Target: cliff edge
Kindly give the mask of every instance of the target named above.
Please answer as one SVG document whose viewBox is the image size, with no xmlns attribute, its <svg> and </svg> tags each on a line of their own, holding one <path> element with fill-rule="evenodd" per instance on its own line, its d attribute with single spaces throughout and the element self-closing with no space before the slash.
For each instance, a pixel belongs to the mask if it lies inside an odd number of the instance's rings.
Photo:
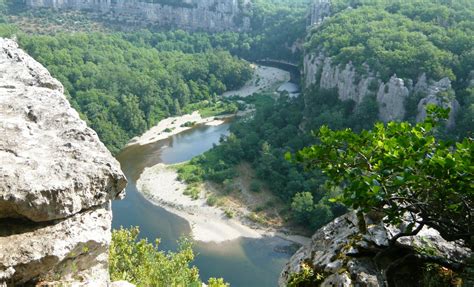
<svg viewBox="0 0 474 287">
<path fill-rule="evenodd" d="M 416 236 L 404 237 L 399 238 L 396 246 L 389 247 L 389 241 L 397 234 L 408 226 L 404 223 L 397 227 L 383 223 L 380 217 L 365 215 L 363 224 L 354 211 L 349 213 L 337 218 L 317 231 L 311 238 L 311 242 L 297 251 L 291 258 L 282 271 L 279 281 L 279 286 L 287 286 L 290 282 L 290 286 L 318 286 L 325 287 L 336 286 L 340 287 L 361 286 L 371 287 L 384 286 L 408 287 L 426 286 L 422 283 L 434 274 L 425 269 L 423 261 L 416 256 L 414 251 L 424 254 L 439 256 L 455 262 L 466 261 L 472 251 L 462 246 L 459 242 L 449 242 L 443 239 L 436 230 L 425 227 Z M 471 286 L 472 281 L 466 280 L 463 286 Z M 444 272 L 449 273 L 448 269 L 440 268 Z M 366 225 L 366 230 L 361 229 L 362 224 Z"/>
<path fill-rule="evenodd" d="M 127 26 L 164 27 L 164 28 L 173 27 L 188 30 L 201 30 L 213 32 L 232 31 L 244 31 L 250 29 L 250 20 L 246 13 L 250 8 L 251 4 L 249 0 L 101 0 L 26 0 L 26 6 L 31 9 L 46 8 L 50 8 L 60 10 L 81 10 L 100 19 L 115 23 L 127 24 Z"/>
<path fill-rule="evenodd" d="M 119 164 L 100 141 L 96 133 L 86 125 L 69 103 L 63 93 L 63 87 L 44 67 L 22 51 L 14 41 L 0 38 L 0 135 L 0 234 L 0 286 L 45 284 L 49 286 L 63 284 L 107 286 L 109 280 L 107 259 L 111 235 L 111 200 L 120 197 L 126 185 L 126 181 Z"/>
</svg>

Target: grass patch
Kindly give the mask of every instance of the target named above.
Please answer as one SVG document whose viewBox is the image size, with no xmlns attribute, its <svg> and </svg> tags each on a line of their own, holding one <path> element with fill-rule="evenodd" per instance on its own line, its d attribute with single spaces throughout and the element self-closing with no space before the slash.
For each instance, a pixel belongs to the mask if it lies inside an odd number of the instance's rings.
<svg viewBox="0 0 474 287">
<path fill-rule="evenodd" d="M 221 99 L 216 101 L 211 101 L 207 100 L 192 104 L 186 106 L 183 111 L 186 113 L 191 113 L 196 110 L 198 110 L 202 117 L 209 117 L 227 114 L 232 114 L 236 113 L 239 109 L 238 104 L 234 100 L 228 99 Z"/>
<path fill-rule="evenodd" d="M 252 95 L 247 97 L 241 98 L 243 97 L 237 98 L 240 100 L 245 102 L 246 104 L 251 105 L 258 109 L 266 106 L 270 106 L 273 105 L 274 101 L 275 101 L 271 93 L 256 93 Z"/>
<path fill-rule="evenodd" d="M 261 225 L 265 225 L 267 224 L 266 219 L 262 216 L 261 216 L 254 212 L 250 212 L 246 217 L 253 222 L 257 223 Z"/>
<path fill-rule="evenodd" d="M 211 195 L 207 197 L 206 203 L 210 206 L 214 206 L 218 203 L 218 199 L 215 195 Z"/>
<path fill-rule="evenodd" d="M 194 200 L 200 199 L 199 198 L 200 192 L 201 190 L 199 185 L 197 184 L 191 184 L 193 185 L 188 185 L 183 193 L 185 195 L 189 196 Z"/>
<path fill-rule="evenodd" d="M 231 209 L 226 209 L 224 212 L 227 218 L 233 218 L 235 215 L 234 211 L 230 210 Z"/>
</svg>

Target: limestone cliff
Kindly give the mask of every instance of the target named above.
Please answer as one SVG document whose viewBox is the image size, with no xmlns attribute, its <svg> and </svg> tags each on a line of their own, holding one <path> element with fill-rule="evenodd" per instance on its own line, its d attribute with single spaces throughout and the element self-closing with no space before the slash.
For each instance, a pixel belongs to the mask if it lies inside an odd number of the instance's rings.
<svg viewBox="0 0 474 287">
<path fill-rule="evenodd" d="M 420 120 L 426 116 L 425 107 L 427 103 L 435 103 L 451 109 L 448 127 L 455 126 L 455 116 L 459 108 L 459 104 L 453 96 L 449 97 L 445 95 L 453 92 L 450 81 L 447 77 L 437 81 L 427 78 L 425 74 L 419 75 L 418 79 L 402 79 L 393 74 L 389 80 L 384 80 L 367 65 L 358 69 L 350 62 L 344 65 L 338 65 L 334 63 L 332 58 L 325 55 L 323 49 L 305 51 L 303 63 L 304 85 L 307 89 L 313 85 L 323 89 L 336 89 L 340 100 L 352 100 L 359 104 L 365 97 L 370 95 L 376 97 L 379 110 L 379 119 L 385 122 L 393 120 L 404 120 L 406 116 L 406 102 L 411 99 L 418 101 L 416 119 Z M 309 15 L 310 21 L 309 29 L 318 29 L 325 19 L 331 16 L 332 9 L 330 0 L 316 0 L 311 7 Z"/>
<path fill-rule="evenodd" d="M 230 30 L 240 31 L 248 29 L 250 24 L 249 18 L 245 16 L 245 12 L 250 6 L 249 0 L 134 0 L 26 0 L 27 6 L 32 9 L 42 7 L 47 7 L 57 9 L 83 10 L 96 15 L 103 20 L 125 23 L 129 25 L 167 27 L 175 27 L 190 30 L 221 31 Z"/>
<path fill-rule="evenodd" d="M 331 4 L 330 0 L 315 0 L 311 6 L 310 9 L 308 26 L 319 25 L 323 22 L 325 18 L 330 16 L 331 14 Z"/>
<path fill-rule="evenodd" d="M 347 65 L 336 65 L 332 63 L 332 58 L 324 56 L 322 52 L 318 54 L 307 52 L 305 56 L 303 64 L 304 71 L 304 83 L 306 88 L 316 85 L 323 89 L 335 89 L 340 100 L 352 100 L 360 104 L 365 97 L 371 95 L 376 97 L 379 109 L 379 119 L 386 122 L 393 120 L 404 120 L 406 115 L 406 110 L 405 103 L 411 97 L 421 97 L 418 104 L 418 112 L 417 119 L 420 120 L 426 116 L 425 109 L 426 104 L 430 103 L 434 103 L 451 108 L 450 119 L 449 117 L 448 126 L 454 126 L 454 122 L 455 116 L 459 108 L 459 104 L 454 97 L 447 97 L 443 94 L 453 92 L 449 78 L 444 78 L 439 81 L 428 80 L 425 74 L 420 75 L 414 86 L 412 78 L 406 81 L 394 75 L 386 82 L 382 81 L 378 75 L 372 72 L 368 66 L 364 67 L 364 72 L 357 71 L 350 61 Z"/>
<path fill-rule="evenodd" d="M 78 285 L 107 286 L 109 278 L 107 261 L 109 244 L 111 239 L 111 200 L 120 196 L 127 182 L 118 163 L 100 141 L 96 133 L 90 129 L 68 102 L 63 93 L 63 87 L 57 80 L 51 77 L 48 71 L 19 48 L 15 42 L 0 38 L 0 135 L 0 234 L 0 285 L 11 285 L 59 282 L 63 285 L 72 281 Z"/>
<path fill-rule="evenodd" d="M 304 269 L 308 268 L 319 274 L 319 278 L 312 277 L 313 283 L 296 285 L 297 286 L 319 286 L 323 287 L 336 286 L 340 287 L 359 286 L 398 286 L 402 287 L 419 286 L 423 275 L 422 263 L 413 258 L 403 261 L 401 259 L 415 250 L 429 249 L 430 254 L 461 262 L 470 256 L 470 250 L 462 247 L 456 243 L 445 241 L 435 229 L 423 228 L 416 236 L 398 238 L 399 245 L 388 250 L 389 240 L 396 234 L 400 233 L 400 228 L 405 228 L 402 223 L 399 228 L 385 224 L 379 219 L 366 216 L 364 220 L 367 227 L 367 231 L 361 231 L 361 225 L 354 211 L 336 219 L 316 232 L 308 245 L 304 246 L 293 255 L 280 275 L 279 286 L 285 286 L 290 278 Z"/>
</svg>

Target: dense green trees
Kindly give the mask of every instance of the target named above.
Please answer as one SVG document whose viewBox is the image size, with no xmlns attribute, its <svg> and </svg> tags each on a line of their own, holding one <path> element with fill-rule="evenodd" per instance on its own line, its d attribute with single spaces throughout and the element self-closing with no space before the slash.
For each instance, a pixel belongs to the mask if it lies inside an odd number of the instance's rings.
<svg viewBox="0 0 474 287">
<path fill-rule="evenodd" d="M 105 22 L 86 13 L 78 11 L 72 13 L 45 9 L 27 10 L 22 1 L 4 0 L 9 2 L 9 13 L 16 15 L 11 20 L 20 24 L 29 32 L 37 34 L 49 34 L 55 31 L 77 32 L 102 31 L 127 31 L 125 39 L 141 47 L 153 47 L 161 51 L 182 51 L 186 53 L 194 53 L 203 52 L 213 49 L 223 49 L 248 60 L 257 60 L 267 58 L 298 62 L 302 51 L 292 47 L 296 40 L 303 40 L 306 32 L 305 27 L 306 15 L 310 0 L 254 0 L 250 9 L 245 12 L 250 19 L 251 29 L 243 32 L 226 32 L 211 34 L 203 32 L 187 32 L 180 30 L 175 30 L 151 28 L 130 32 L 130 27 L 116 23 Z M 165 0 L 157 0 L 178 5 L 190 5 L 181 1 Z"/>
<path fill-rule="evenodd" d="M 91 33 L 93 34 L 77 33 L 75 34 L 59 34 L 52 36 L 37 36 L 18 34 L 20 45 L 32 56 L 47 67 L 51 73 L 63 83 L 69 95 L 72 104 L 98 133 L 103 142 L 114 152 L 118 151 L 130 138 L 143 132 L 163 118 L 178 114 L 190 104 L 205 101 L 212 103 L 217 95 L 229 89 L 235 89 L 247 81 L 252 76 L 252 70 L 246 62 L 238 59 L 223 51 L 210 50 L 200 53 L 189 54 L 178 51 L 160 51 L 151 47 L 141 47 L 125 39 L 131 35 Z"/>
<path fill-rule="evenodd" d="M 110 249 L 109 264 L 110 277 L 112 281 L 125 280 L 138 286 L 155 286 L 159 287 L 180 286 L 190 286 L 201 287 L 202 283 L 199 277 L 199 270 L 194 266 L 190 267 L 190 263 L 194 260 L 194 254 L 191 247 L 191 243 L 185 239 L 181 240 L 179 248 L 177 252 L 164 252 L 159 250 L 159 239 L 154 245 L 150 243 L 145 239 L 138 240 L 139 228 L 132 228 L 130 229 L 121 229 L 113 231 L 112 236 L 112 241 Z M 230 286 L 221 279 L 210 278 L 208 284 L 211 287 L 223 287 Z"/>
<path fill-rule="evenodd" d="M 415 79 L 424 72 L 430 77 L 436 79 L 445 77 L 466 79 L 467 74 L 473 69 L 472 59 L 467 59 L 467 55 L 472 55 L 474 38 L 474 28 L 471 23 L 474 18 L 474 7 L 472 2 L 458 3 L 442 1 L 424 1 L 412 0 L 407 2 L 381 1 L 338 1 L 346 3 L 337 3 L 335 9 L 351 6 L 356 9 L 348 9 L 336 14 L 325 22 L 320 28 L 313 31 L 307 45 L 308 49 L 321 48 L 330 56 L 334 56 L 337 63 L 346 63 L 351 61 L 358 66 L 365 62 L 385 79 L 395 73 L 400 77 Z M 468 61 L 459 61 L 463 59 Z"/>
<path fill-rule="evenodd" d="M 455 1 L 433 0 L 429 1 L 415 0 L 403 1 L 373 0 L 333 0 L 332 5 L 333 16 L 327 19 L 321 26 L 312 29 L 305 45 L 308 51 L 322 51 L 333 58 L 336 64 L 345 64 L 352 61 L 359 73 L 365 73 L 366 69 L 361 66 L 366 64 L 385 81 L 394 74 L 404 79 L 409 79 L 416 83 L 420 75 L 424 73 L 430 78 L 436 80 L 445 77 L 451 78 L 456 98 L 461 106 L 456 129 L 451 131 L 451 135 L 464 137 L 472 132 L 474 115 L 472 105 L 472 85 L 474 65 L 474 21 L 474 2 L 465 0 Z M 407 99 L 406 104 L 409 120 L 414 120 L 417 105 L 421 95 L 415 95 Z M 368 102 L 357 111 L 359 117 L 363 117 L 366 108 L 373 110 Z"/>
</svg>

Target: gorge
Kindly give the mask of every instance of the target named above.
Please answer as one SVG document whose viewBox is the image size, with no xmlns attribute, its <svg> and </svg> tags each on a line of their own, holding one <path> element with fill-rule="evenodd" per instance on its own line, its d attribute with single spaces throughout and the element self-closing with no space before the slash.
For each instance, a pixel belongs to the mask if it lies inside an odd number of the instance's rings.
<svg viewBox="0 0 474 287">
<path fill-rule="evenodd" d="M 472 59 L 472 3 L 411 0 L 407 2 L 334 0 L 300 1 L 274 0 L 250 1 L 198 0 L 169 1 L 27 0 L 25 13 L 4 16 L 0 1 L 0 36 L 17 40 L 0 39 L 0 285 L 43 284 L 106 286 L 110 284 L 107 259 L 112 230 L 137 225 L 142 229 L 139 239 L 161 239 L 160 249 L 179 253 L 178 237 L 195 235 L 196 258 L 185 255 L 186 276 L 199 285 L 215 275 L 236 286 L 417 286 L 432 281 L 469 286 L 472 281 L 472 252 L 468 236 L 451 238 L 435 227 L 436 222 L 472 230 L 472 165 L 470 161 L 474 120 L 474 69 Z M 305 147 L 318 152 L 321 142 L 339 133 L 347 139 L 365 139 L 353 149 L 374 147 L 366 158 L 363 149 L 359 167 L 341 168 L 339 172 L 369 168 L 361 173 L 372 176 L 355 189 L 358 195 L 344 197 L 348 183 L 358 182 L 358 176 L 337 186 L 328 186 L 328 171 L 314 166 L 344 151 L 347 145 L 323 154 L 329 156 L 309 167 L 295 160 Z M 199 222 L 215 227 L 212 216 L 199 216 L 199 207 L 220 206 L 219 221 L 236 223 L 236 210 L 222 204 L 229 198 L 244 198 L 249 195 L 250 201 L 240 201 L 249 212 L 243 214 L 258 224 L 274 223 L 289 233 L 315 235 L 290 258 L 295 248 L 282 236 L 251 230 L 247 237 L 237 232 L 223 242 L 204 242 L 203 238 L 223 238 L 224 228 L 200 229 Z M 381 202 L 388 193 L 381 178 L 401 167 L 405 167 L 389 187 L 406 184 L 411 197 L 432 189 L 437 190 L 423 198 L 444 214 L 425 225 L 417 216 L 426 216 L 412 208 L 412 217 L 393 222 L 394 212 L 383 218 L 384 206 L 398 207 L 391 198 L 376 208 L 350 204 L 351 200 Z M 114 260 L 115 280 L 127 280 L 139 286 L 160 284 L 151 270 L 129 274 Z M 270 71 L 270 67 L 251 65 L 243 59 L 290 67 L 294 82 L 283 85 L 278 73 L 269 75 L 273 82 L 251 71 Z M 446 108 L 447 122 L 431 132 L 431 124 L 415 126 L 428 118 L 436 125 L 431 104 Z M 430 169 L 425 175 L 433 184 L 413 195 L 410 189 L 426 162 Z M 163 176 L 176 176 L 170 190 L 180 194 L 167 201 L 159 192 Z M 229 113 L 246 115 L 231 122 L 215 118 Z M 377 142 L 371 130 L 394 132 Z M 387 156 L 377 163 L 369 162 L 384 148 Z M 432 149 L 414 161 L 410 157 L 427 146 Z M 112 200 L 121 198 L 128 179 L 127 197 L 110 205 Z M 413 135 L 421 140 L 404 150 Z M 398 233 L 418 233 L 398 239 Z M 195 188 L 212 185 L 212 192 Z M 443 190 L 436 187 L 444 175 Z M 163 121 L 177 124 L 159 127 Z M 368 185 L 369 193 L 359 192 Z"/>
</svg>

